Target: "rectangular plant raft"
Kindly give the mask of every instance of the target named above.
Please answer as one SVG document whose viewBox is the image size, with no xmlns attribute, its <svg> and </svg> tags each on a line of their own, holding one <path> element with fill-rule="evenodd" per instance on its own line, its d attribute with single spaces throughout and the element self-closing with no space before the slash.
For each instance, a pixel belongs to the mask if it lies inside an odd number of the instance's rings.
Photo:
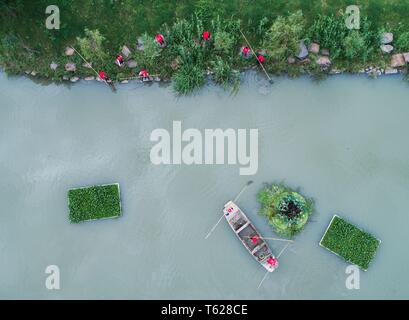
<svg viewBox="0 0 409 320">
<path fill-rule="evenodd" d="M 119 184 L 111 184 L 94 186 L 71 189 L 68 192 L 68 196 L 69 218 L 70 222 L 75 223 L 100 219 L 115 218 L 119 217 L 121 214 L 121 205 Z"/>
<path fill-rule="evenodd" d="M 346 260 L 346 261 L 354 264 L 366 271 L 370 263 L 373 259 L 376 253 L 378 247 L 381 241 L 370 234 L 362 230 L 336 215 L 334 215 L 326 231 L 319 244 L 323 247 L 336 254 Z"/>
</svg>

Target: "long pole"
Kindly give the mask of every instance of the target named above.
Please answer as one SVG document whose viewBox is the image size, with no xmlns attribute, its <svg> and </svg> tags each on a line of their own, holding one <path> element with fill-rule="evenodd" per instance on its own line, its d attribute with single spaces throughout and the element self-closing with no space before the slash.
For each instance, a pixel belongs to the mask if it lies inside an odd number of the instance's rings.
<svg viewBox="0 0 409 320">
<path fill-rule="evenodd" d="M 278 259 L 287 248 L 289 246 L 290 242 L 294 242 L 291 240 L 286 240 L 289 241 L 280 252 L 277 256 L 276 258 Z M 257 289 L 259 289 L 269 273 L 269 272 L 268 270 L 260 282 Z"/>
<path fill-rule="evenodd" d="M 253 181 L 249 180 L 246 184 L 240 191 L 234 199 L 233 203 L 234 202 L 237 201 L 241 194 L 245 191 L 247 187 L 253 183 Z M 206 236 L 205 239 L 208 239 L 213 231 L 214 231 L 224 216 L 224 213 L 223 213 L 217 222 L 210 230 Z"/>
<path fill-rule="evenodd" d="M 271 79 L 262 63 L 257 59 L 257 56 L 255 52 L 250 44 L 248 40 L 242 31 L 240 29 L 240 32 L 247 44 L 251 50 L 253 54 L 256 58 L 263 70 L 269 80 L 270 84 L 271 83 L 275 82 Z"/>
<path fill-rule="evenodd" d="M 273 240 L 277 241 L 290 242 L 295 242 L 292 240 L 286 239 L 276 238 L 266 237 L 262 237 L 256 236 L 257 238 L 265 240 Z M 254 237 L 247 236 L 243 236 L 246 238 L 252 238 Z"/>
<path fill-rule="evenodd" d="M 102 80 L 110 87 L 111 87 L 109 83 L 104 79 L 102 79 L 99 75 L 99 74 L 85 58 L 73 47 L 71 47 L 84 61 L 96 74 L 98 78 L 99 77 Z"/>
</svg>

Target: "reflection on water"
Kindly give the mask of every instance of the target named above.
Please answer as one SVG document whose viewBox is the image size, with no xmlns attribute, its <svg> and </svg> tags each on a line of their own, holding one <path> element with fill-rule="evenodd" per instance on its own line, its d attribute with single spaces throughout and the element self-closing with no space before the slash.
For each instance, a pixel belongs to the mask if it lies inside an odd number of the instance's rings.
<svg viewBox="0 0 409 320">
<path fill-rule="evenodd" d="M 135 83 L 121 85 L 115 95 L 102 84 L 94 82 L 76 84 L 69 87 L 52 85 L 42 86 L 24 78 L 0 78 L 0 201 L 2 208 L 0 215 L 0 298 L 211 298 L 218 299 L 241 298 L 409 298 L 407 267 L 409 258 L 398 245 L 409 241 L 406 206 L 402 204 L 409 195 L 408 143 L 409 89 L 398 77 L 370 80 L 363 77 L 339 76 L 317 84 L 306 79 L 290 80 L 281 77 L 270 87 L 261 76 L 252 74 L 243 79 L 240 91 L 235 95 L 210 85 L 191 97 L 175 97 L 170 87 L 159 88 L 158 84 L 143 87 Z M 274 236 L 263 217 L 257 215 L 258 206 L 255 195 L 264 182 L 284 181 L 293 188 L 301 187 L 302 192 L 316 201 L 316 215 L 280 260 L 280 268 L 268 277 L 258 291 L 257 286 L 265 272 L 244 249 L 225 222 L 221 223 L 208 240 L 203 238 L 220 216 L 224 203 L 235 195 L 250 177 L 238 176 L 238 167 L 226 165 L 203 166 L 197 165 L 153 166 L 149 159 L 151 131 L 157 128 L 171 129 L 174 120 L 182 121 L 184 128 L 259 128 L 259 168 L 252 185 L 237 202 L 264 236 Z M 352 291 L 345 288 L 345 263 L 317 245 L 334 212 L 340 214 L 383 240 L 375 260 L 366 273 L 361 273 L 361 289 Z M 72 225 L 68 223 L 66 191 L 72 186 L 120 182 L 124 215 L 119 219 Z M 50 291 L 45 288 L 45 268 L 53 263 L 61 269 L 61 291 Z M 276 253 L 281 250 L 283 243 L 272 241 L 271 246 Z"/>
</svg>

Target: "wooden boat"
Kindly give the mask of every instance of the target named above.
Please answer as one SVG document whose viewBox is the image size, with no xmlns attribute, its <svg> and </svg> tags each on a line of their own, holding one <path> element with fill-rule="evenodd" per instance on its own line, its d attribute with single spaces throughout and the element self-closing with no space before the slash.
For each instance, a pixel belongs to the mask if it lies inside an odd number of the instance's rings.
<svg viewBox="0 0 409 320">
<path fill-rule="evenodd" d="M 265 241 L 262 238 L 252 223 L 243 212 L 233 201 L 229 201 L 224 206 L 223 213 L 228 223 L 234 232 L 249 252 L 267 271 L 272 272 L 278 267 L 278 261 L 275 257 Z"/>
</svg>

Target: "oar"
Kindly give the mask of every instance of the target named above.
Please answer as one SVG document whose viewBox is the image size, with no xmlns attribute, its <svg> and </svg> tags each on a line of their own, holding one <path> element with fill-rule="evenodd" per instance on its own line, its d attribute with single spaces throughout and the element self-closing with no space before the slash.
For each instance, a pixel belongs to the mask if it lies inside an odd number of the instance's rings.
<svg viewBox="0 0 409 320">
<path fill-rule="evenodd" d="M 246 184 L 240 191 L 234 199 L 233 202 L 236 202 L 240 196 L 246 189 L 247 187 L 253 183 L 253 181 L 249 180 Z M 214 231 L 224 216 L 224 212 L 216 224 L 214 225 L 206 236 L 205 239 L 208 239 L 213 231 Z"/>
<path fill-rule="evenodd" d="M 294 242 L 291 240 L 286 240 L 289 241 L 280 252 L 277 256 L 276 259 L 278 259 L 287 248 L 289 246 L 290 242 Z M 259 284 L 257 289 L 259 289 L 266 278 L 269 272 L 268 270 Z"/>
<path fill-rule="evenodd" d="M 255 52 L 249 42 L 244 34 L 241 30 L 239 30 L 244 39 L 251 50 L 253 54 L 256 58 L 262 68 L 268 79 L 270 84 L 273 84 L 274 82 L 270 77 L 267 72 L 263 65 L 257 58 L 257 56 Z"/>
<path fill-rule="evenodd" d="M 267 240 L 283 241 L 284 242 L 294 242 L 293 240 L 285 239 L 278 238 L 264 237 L 255 236 L 256 237 L 260 239 Z M 252 237 L 248 236 L 243 236 L 246 238 L 253 238 L 254 236 Z"/>
<path fill-rule="evenodd" d="M 111 89 L 111 85 L 104 79 L 100 78 L 99 74 L 85 58 L 72 46 L 71 47 L 84 61 L 96 74 L 101 80 L 103 80 Z"/>
</svg>

